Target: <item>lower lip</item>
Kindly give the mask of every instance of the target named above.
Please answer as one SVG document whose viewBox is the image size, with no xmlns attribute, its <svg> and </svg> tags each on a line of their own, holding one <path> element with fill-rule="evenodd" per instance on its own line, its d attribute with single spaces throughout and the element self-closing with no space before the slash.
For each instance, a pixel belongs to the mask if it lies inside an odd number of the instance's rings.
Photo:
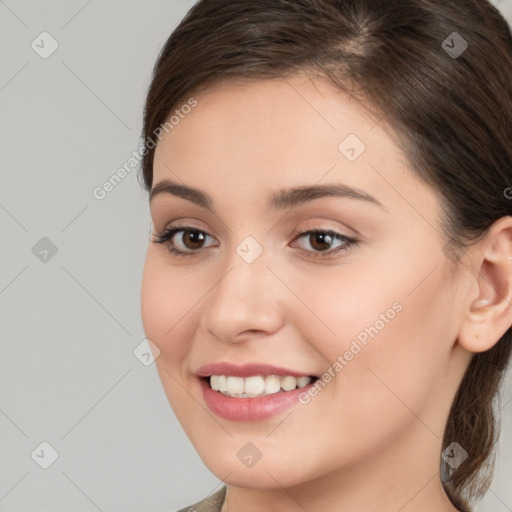
<svg viewBox="0 0 512 512">
<path fill-rule="evenodd" d="M 260 397 L 250 398 L 246 398 L 230 397 L 212 389 L 209 384 L 204 379 L 200 378 L 200 383 L 206 404 L 213 413 L 223 418 L 234 421 L 247 422 L 261 421 L 276 415 L 298 403 L 300 394 L 308 391 L 314 384 L 313 382 L 302 388 L 298 388 L 291 391 L 284 391 Z"/>
</svg>

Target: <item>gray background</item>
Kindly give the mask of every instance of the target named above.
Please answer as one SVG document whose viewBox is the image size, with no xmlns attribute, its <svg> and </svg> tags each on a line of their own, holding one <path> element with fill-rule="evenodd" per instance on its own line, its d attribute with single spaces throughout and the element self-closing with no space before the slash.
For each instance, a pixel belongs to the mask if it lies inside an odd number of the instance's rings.
<svg viewBox="0 0 512 512">
<path fill-rule="evenodd" d="M 205 468 L 174 417 L 163 391 L 154 365 L 146 366 L 132 353 L 144 338 L 140 314 L 140 283 L 150 224 L 146 195 L 138 183 L 135 169 L 102 200 L 94 199 L 93 188 L 100 186 L 126 162 L 138 145 L 144 97 L 156 55 L 169 34 L 190 7 L 193 1 L 8 0 L 0 2 L 0 176 L 0 512 L 119 511 L 169 512 L 206 496 L 216 489 L 219 481 Z M 503 426 L 497 469 L 492 487 L 478 511 L 506 512 L 512 510 L 511 470 L 512 434 L 512 401 L 502 408 Z M 58 44 L 57 50 L 44 60 L 30 45 L 35 40 L 41 52 L 51 50 L 51 40 L 37 37 L 46 30 Z M 46 470 L 40 467 L 51 455 L 41 443 L 46 440 L 58 453 L 58 458 Z M 495 2 L 512 21 L 512 0 Z M 512 398 L 510 376 L 502 404 Z"/>
</svg>

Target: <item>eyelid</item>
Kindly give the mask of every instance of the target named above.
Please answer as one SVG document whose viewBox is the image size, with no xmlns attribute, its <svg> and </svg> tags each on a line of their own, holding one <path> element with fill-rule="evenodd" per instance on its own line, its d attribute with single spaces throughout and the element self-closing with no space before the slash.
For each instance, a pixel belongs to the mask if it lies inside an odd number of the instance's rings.
<svg viewBox="0 0 512 512">
<path fill-rule="evenodd" d="M 172 240 L 176 234 L 182 232 L 191 231 L 201 233 L 210 238 L 215 239 L 215 237 L 211 235 L 205 230 L 196 227 L 191 225 L 171 225 L 166 227 L 159 233 L 151 233 L 159 240 L 153 240 L 153 243 L 158 243 L 167 245 L 169 251 L 177 255 L 192 255 L 199 254 L 204 248 L 196 250 L 183 251 L 172 248 L 171 250 L 170 240 Z"/>
<path fill-rule="evenodd" d="M 300 248 L 299 248 L 302 252 L 307 253 L 308 257 L 326 260 L 339 259 L 340 255 L 352 249 L 353 247 L 358 245 L 360 241 L 357 239 L 331 229 L 325 229 L 322 228 L 318 229 L 311 229 L 303 231 L 299 231 L 298 235 L 294 237 L 291 243 L 295 243 L 302 238 L 312 234 L 313 233 L 320 233 L 327 234 L 342 243 L 333 249 L 330 249 L 326 251 L 312 251 Z"/>
<path fill-rule="evenodd" d="M 292 236 L 292 241 L 288 244 L 290 246 L 302 238 L 313 233 L 322 233 L 342 242 L 340 246 L 324 251 L 311 251 L 298 247 L 301 252 L 307 254 L 307 258 L 328 260 L 339 258 L 339 254 L 347 252 L 359 244 L 360 240 L 342 233 L 330 228 L 325 228 L 317 227 L 312 229 L 296 230 Z M 216 239 L 205 230 L 197 228 L 194 225 L 174 225 L 167 226 L 160 234 L 152 233 L 160 240 L 152 241 L 155 243 L 166 244 L 169 252 L 177 257 L 188 257 L 198 255 L 204 252 L 205 247 L 194 250 L 184 250 L 178 249 L 169 243 L 177 233 L 189 231 L 205 234 L 208 237 Z"/>
</svg>

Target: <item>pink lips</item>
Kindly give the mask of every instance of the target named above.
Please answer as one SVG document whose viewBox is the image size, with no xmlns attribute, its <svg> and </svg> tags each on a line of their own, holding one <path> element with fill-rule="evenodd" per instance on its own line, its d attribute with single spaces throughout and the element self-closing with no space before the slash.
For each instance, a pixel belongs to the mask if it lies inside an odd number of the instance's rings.
<svg viewBox="0 0 512 512">
<path fill-rule="evenodd" d="M 208 377 L 212 375 L 221 375 L 245 377 L 256 375 L 264 376 L 268 375 L 291 376 L 299 377 L 313 375 L 264 364 L 248 364 L 240 366 L 229 363 L 214 363 L 202 367 L 196 372 L 206 405 L 215 414 L 227 420 L 247 422 L 261 421 L 276 415 L 288 408 L 298 403 L 298 398 L 301 393 L 306 392 L 315 382 L 311 382 L 308 386 L 290 391 L 284 391 L 260 397 L 250 398 L 244 398 L 230 397 L 212 389 L 207 380 L 200 377 Z"/>
<path fill-rule="evenodd" d="M 205 377 L 213 375 L 227 375 L 243 377 L 247 377 L 255 375 L 273 375 L 301 377 L 302 376 L 310 376 L 311 374 L 300 372 L 261 363 L 253 363 L 242 365 L 237 365 L 230 363 L 214 363 L 203 366 L 195 373 L 201 377 Z"/>
</svg>

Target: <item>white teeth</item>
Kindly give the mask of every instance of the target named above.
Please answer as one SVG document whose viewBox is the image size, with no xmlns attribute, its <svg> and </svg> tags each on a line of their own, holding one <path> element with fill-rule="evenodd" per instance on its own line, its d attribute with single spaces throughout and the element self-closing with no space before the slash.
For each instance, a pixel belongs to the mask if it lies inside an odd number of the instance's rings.
<svg viewBox="0 0 512 512">
<path fill-rule="evenodd" d="M 276 376 L 278 375 L 260 376 L 252 376 L 245 378 L 235 376 L 215 375 L 210 376 L 210 385 L 212 389 L 229 396 L 246 398 L 250 397 L 263 396 L 280 392 L 281 390 L 286 391 L 292 391 L 298 387 L 302 388 L 308 385 L 311 381 L 311 377 Z"/>
<path fill-rule="evenodd" d="M 297 378 L 297 386 L 300 388 L 304 387 L 310 383 L 311 379 L 308 377 L 301 377 Z"/>
<path fill-rule="evenodd" d="M 245 380 L 244 387 L 244 393 L 251 395 L 259 395 L 264 393 L 265 387 L 265 381 L 263 377 L 259 376 L 252 376 L 241 380 Z M 232 394 L 232 391 L 228 386 L 228 392 Z"/>
<path fill-rule="evenodd" d="M 297 384 L 297 380 L 295 377 L 291 376 L 281 377 L 281 385 L 282 389 L 286 391 L 290 391 L 296 388 Z"/>
<path fill-rule="evenodd" d="M 244 379 L 240 377 L 232 376 L 228 376 L 227 379 L 227 390 L 231 393 L 236 394 L 240 394 L 244 392 Z"/>
<path fill-rule="evenodd" d="M 271 394 L 279 392 L 281 388 L 280 382 L 280 378 L 279 377 L 275 375 L 270 375 L 272 376 L 267 376 L 265 379 L 265 394 Z"/>
<path fill-rule="evenodd" d="M 218 376 L 218 390 L 221 392 L 226 392 L 227 390 L 227 377 L 223 375 L 219 375 L 221 376 Z"/>
<path fill-rule="evenodd" d="M 210 379 L 210 385 L 213 390 L 219 390 L 219 385 L 218 380 L 219 382 L 219 376 L 217 375 L 212 375 Z"/>
</svg>

